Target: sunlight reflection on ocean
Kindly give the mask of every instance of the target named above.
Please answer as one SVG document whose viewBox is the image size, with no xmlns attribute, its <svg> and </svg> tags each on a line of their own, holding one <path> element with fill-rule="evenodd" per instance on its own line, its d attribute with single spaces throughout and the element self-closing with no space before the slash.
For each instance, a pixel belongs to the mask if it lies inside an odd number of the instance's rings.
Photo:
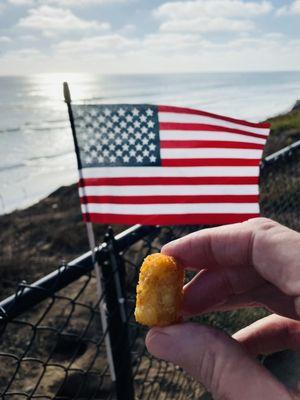
<svg viewBox="0 0 300 400">
<path fill-rule="evenodd" d="M 85 74 L 45 74 L 23 77 L 0 77 L 0 213 L 8 212 L 18 207 L 24 207 L 37 201 L 59 187 L 76 181 L 77 175 L 72 139 L 68 121 L 67 110 L 62 97 L 62 81 L 69 81 L 73 101 L 92 103 L 141 103 L 166 104 L 194 107 L 213 112 L 251 120 L 258 121 L 287 110 L 293 105 L 300 93 L 300 72 L 267 72 L 263 73 L 220 73 L 136 75 L 101 76 Z"/>
</svg>

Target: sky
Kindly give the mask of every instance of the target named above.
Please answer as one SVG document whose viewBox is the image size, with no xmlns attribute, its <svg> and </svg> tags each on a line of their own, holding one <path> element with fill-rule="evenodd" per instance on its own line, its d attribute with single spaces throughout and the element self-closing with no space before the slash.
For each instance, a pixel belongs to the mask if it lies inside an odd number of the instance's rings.
<svg viewBox="0 0 300 400">
<path fill-rule="evenodd" d="M 0 0 L 0 75 L 19 75 L 37 73 L 142 73 L 224 71 L 298 70 L 300 65 L 300 0 L 281 1 L 277 0 L 182 0 L 174 1 L 152 0 Z"/>
</svg>

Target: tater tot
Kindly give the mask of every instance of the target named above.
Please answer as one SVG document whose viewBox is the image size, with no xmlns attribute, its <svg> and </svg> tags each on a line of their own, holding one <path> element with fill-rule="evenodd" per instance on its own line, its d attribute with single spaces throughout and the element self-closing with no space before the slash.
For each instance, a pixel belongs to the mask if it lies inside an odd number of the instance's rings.
<svg viewBox="0 0 300 400">
<path fill-rule="evenodd" d="M 144 325 L 151 326 L 161 326 L 173 324 L 181 321 L 182 311 L 182 293 L 184 278 L 184 271 L 178 264 L 174 258 L 160 253 L 156 253 L 146 257 L 143 263 L 140 271 L 139 280 L 137 287 L 137 295 L 135 313 L 136 321 Z"/>
</svg>

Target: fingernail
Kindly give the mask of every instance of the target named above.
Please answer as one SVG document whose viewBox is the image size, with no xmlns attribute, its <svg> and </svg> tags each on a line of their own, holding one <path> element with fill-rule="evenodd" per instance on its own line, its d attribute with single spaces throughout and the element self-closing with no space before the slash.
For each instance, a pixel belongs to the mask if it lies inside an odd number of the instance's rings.
<svg viewBox="0 0 300 400">
<path fill-rule="evenodd" d="M 146 346 L 149 352 L 153 355 L 159 358 L 161 358 L 165 355 L 166 349 L 167 346 L 168 348 L 168 343 L 170 339 L 170 336 L 168 332 L 167 333 L 167 328 L 152 328 L 148 333 L 146 337 Z"/>
</svg>

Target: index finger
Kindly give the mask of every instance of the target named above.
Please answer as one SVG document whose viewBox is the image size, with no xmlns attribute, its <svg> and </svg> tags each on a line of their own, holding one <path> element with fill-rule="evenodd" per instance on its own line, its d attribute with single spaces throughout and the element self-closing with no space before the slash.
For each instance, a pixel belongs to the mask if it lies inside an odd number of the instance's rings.
<svg viewBox="0 0 300 400">
<path fill-rule="evenodd" d="M 294 296 L 300 295 L 300 234 L 271 220 L 263 218 L 256 218 L 242 223 L 207 229 L 193 233 L 169 243 L 162 248 L 163 253 L 177 258 L 185 268 L 196 270 L 207 269 L 215 269 L 223 271 L 244 268 L 246 272 L 249 268 L 277 287 L 286 294 Z"/>
<path fill-rule="evenodd" d="M 248 250 L 251 240 L 253 232 L 249 225 L 245 223 L 238 223 L 230 225 L 212 228 L 203 229 L 175 240 L 162 247 L 161 252 L 167 255 L 173 256 L 179 260 L 186 269 L 194 270 L 198 271 L 205 268 L 212 268 L 220 265 L 224 268 L 242 264 L 249 265 L 252 263 L 251 255 Z"/>
</svg>

